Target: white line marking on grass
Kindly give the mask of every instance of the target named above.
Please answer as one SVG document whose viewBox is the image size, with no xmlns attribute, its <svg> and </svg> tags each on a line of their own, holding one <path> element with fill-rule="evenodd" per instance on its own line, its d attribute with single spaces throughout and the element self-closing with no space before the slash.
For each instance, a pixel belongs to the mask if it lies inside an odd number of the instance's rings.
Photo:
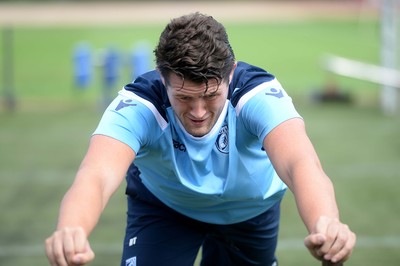
<svg viewBox="0 0 400 266">
<path fill-rule="evenodd" d="M 339 168 L 335 169 L 336 175 L 342 177 L 341 179 L 360 179 L 358 178 L 367 179 L 371 179 L 379 176 L 379 178 L 397 179 L 400 167 L 399 166 L 398 161 L 384 161 L 386 162 L 369 163 L 371 162 L 361 163 L 353 163 L 348 165 L 342 164 Z M 335 177 L 335 179 L 339 179 L 339 177 Z"/>
<path fill-rule="evenodd" d="M 400 248 L 400 236 L 386 236 L 378 237 L 362 236 L 358 236 L 357 239 L 356 249 L 383 248 Z M 0 246 L 0 257 L 18 257 L 22 256 L 26 257 L 45 256 L 44 245 L 14 245 L 10 246 Z M 118 255 L 122 253 L 122 244 L 98 244 L 94 243 L 92 247 L 96 253 L 101 254 Z M 294 250 L 305 249 L 305 246 L 303 244 L 303 239 L 297 238 L 293 238 L 291 239 L 281 239 L 278 243 L 278 251 L 281 250 L 287 251 L 288 250 Z"/>
</svg>

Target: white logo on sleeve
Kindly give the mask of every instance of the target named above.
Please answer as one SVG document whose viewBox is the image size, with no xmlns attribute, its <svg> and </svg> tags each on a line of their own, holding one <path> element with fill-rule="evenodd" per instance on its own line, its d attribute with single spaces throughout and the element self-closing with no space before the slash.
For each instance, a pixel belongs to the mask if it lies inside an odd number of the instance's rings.
<svg viewBox="0 0 400 266">
<path fill-rule="evenodd" d="M 126 266 L 136 266 L 136 256 L 132 257 L 126 260 Z"/>
</svg>

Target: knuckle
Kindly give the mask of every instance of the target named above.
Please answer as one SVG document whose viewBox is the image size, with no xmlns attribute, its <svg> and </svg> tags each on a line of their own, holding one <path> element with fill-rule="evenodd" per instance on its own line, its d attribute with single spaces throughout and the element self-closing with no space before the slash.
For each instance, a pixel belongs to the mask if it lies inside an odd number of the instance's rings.
<svg viewBox="0 0 400 266">
<path fill-rule="evenodd" d="M 60 231 L 55 231 L 51 237 L 53 240 L 60 239 L 62 236 L 62 232 Z"/>
<path fill-rule="evenodd" d="M 61 232 L 64 236 L 65 235 L 69 234 L 71 232 L 71 228 L 67 227 L 63 228 L 62 227 Z"/>
<path fill-rule="evenodd" d="M 49 237 L 44 240 L 46 241 L 44 241 L 46 246 L 50 246 L 52 243 L 52 237 Z"/>
</svg>

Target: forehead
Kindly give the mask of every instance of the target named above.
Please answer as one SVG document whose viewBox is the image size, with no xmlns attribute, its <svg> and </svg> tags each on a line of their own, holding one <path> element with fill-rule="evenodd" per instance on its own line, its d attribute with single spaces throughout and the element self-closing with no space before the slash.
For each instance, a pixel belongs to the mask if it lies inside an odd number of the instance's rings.
<svg viewBox="0 0 400 266">
<path fill-rule="evenodd" d="M 206 90 L 207 88 L 207 92 L 210 93 L 214 92 L 218 89 L 223 89 L 224 85 L 224 83 L 218 83 L 217 79 L 212 79 L 208 80 L 208 84 L 207 85 L 204 81 L 203 83 L 194 82 L 190 80 L 184 80 L 179 76 L 173 73 L 172 72 L 169 76 L 168 81 L 168 85 L 167 85 L 169 90 L 172 90 L 173 93 L 186 94 L 203 94 Z"/>
</svg>

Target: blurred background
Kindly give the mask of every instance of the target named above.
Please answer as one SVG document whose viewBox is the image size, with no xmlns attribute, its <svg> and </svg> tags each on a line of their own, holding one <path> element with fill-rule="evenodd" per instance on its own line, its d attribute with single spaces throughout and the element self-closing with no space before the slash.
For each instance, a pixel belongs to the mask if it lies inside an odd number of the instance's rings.
<svg viewBox="0 0 400 266">
<path fill-rule="evenodd" d="M 399 0 L 297 1 L 160 1 L 4 1 L 0 5 L 0 265 L 46 265 L 43 243 L 55 228 L 60 201 L 71 183 L 88 146 L 88 141 L 108 103 L 124 85 L 132 81 L 137 75 L 154 67 L 153 51 L 160 33 L 171 18 L 192 12 L 199 11 L 213 16 L 225 25 L 238 60 L 258 65 L 275 74 L 292 98 L 298 110 L 304 117 L 309 133 L 326 171 L 335 185 L 342 218 L 358 234 L 358 242 L 352 258 L 346 265 L 398 265 L 400 261 L 400 186 L 399 35 Z M 111 200 L 90 240 L 97 256 L 92 265 L 119 265 L 125 222 L 126 207 L 123 184 Z M 308 254 L 303 244 L 306 231 L 298 215 L 292 196 L 288 193 L 283 203 L 278 257 L 281 265 L 321 265 Z"/>
</svg>

